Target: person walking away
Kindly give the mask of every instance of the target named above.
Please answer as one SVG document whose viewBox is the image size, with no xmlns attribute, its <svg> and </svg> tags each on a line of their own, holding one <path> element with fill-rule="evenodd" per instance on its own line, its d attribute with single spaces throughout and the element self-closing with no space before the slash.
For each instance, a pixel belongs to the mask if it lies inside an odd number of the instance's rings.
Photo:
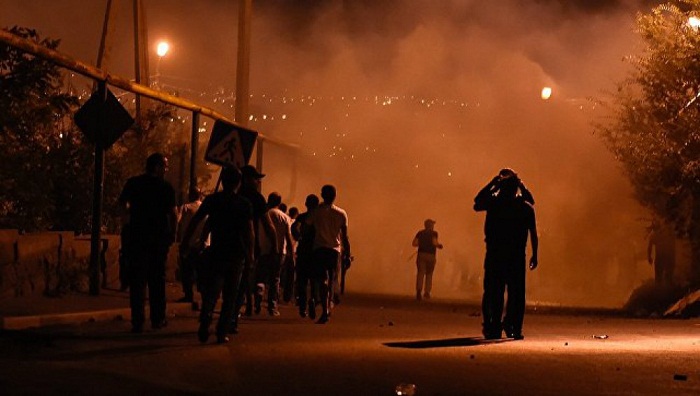
<svg viewBox="0 0 700 396">
<path fill-rule="evenodd" d="M 285 303 L 289 303 L 295 296 L 295 278 L 296 272 L 295 268 L 296 264 L 295 254 L 296 250 L 296 240 L 292 234 L 292 242 L 291 246 L 285 244 L 285 252 L 282 266 L 280 286 L 282 291 L 282 298 Z M 284 204 L 281 204 L 279 208 L 282 212 L 287 213 L 290 220 L 290 232 L 291 230 L 291 226 L 299 214 L 297 207 L 291 207 L 288 212 L 285 211 Z"/>
<path fill-rule="evenodd" d="M 675 235 L 672 227 L 657 220 L 653 220 L 648 243 L 647 254 L 649 264 L 654 266 L 655 278 L 656 285 L 673 286 L 673 275 L 675 267 L 676 252 L 675 247 Z"/>
<path fill-rule="evenodd" d="M 323 185 L 321 192 L 322 202 L 310 217 L 310 224 L 315 228 L 313 259 L 314 281 L 318 284 L 322 313 L 317 322 L 319 324 L 325 324 L 329 321 L 331 301 L 333 294 L 332 286 L 334 277 L 339 270 L 341 253 L 347 257 L 351 257 L 348 235 L 348 217 L 346 211 L 334 204 L 336 196 L 336 188 L 331 185 Z"/>
<path fill-rule="evenodd" d="M 522 329 L 525 306 L 525 269 L 527 238 L 529 233 L 532 251 L 529 267 L 532 271 L 538 266 L 538 239 L 534 207 L 522 196 L 517 194 L 521 182 L 513 171 L 511 175 L 501 173 L 492 179 L 475 197 L 474 211 L 486 211 L 485 230 L 486 249 L 484 283 L 484 291 L 482 300 L 483 334 L 486 339 L 500 339 L 504 330 L 508 338 L 523 339 Z M 505 317 L 501 320 L 503 314 L 504 294 L 507 288 L 508 296 Z"/>
<path fill-rule="evenodd" d="M 146 286 L 148 290 L 151 326 L 154 330 L 166 326 L 165 267 L 169 248 L 175 239 L 177 216 L 174 188 L 164 179 L 167 168 L 167 159 L 162 153 L 154 153 L 146 159 L 146 173 L 128 179 L 118 199 L 119 207 L 124 219 L 129 225 L 127 238 L 129 242 L 129 280 L 132 332 L 141 334 L 145 320 L 144 303 Z"/>
<path fill-rule="evenodd" d="M 283 212 L 279 209 L 282 199 L 280 193 L 273 192 L 268 195 L 268 211 L 262 216 L 270 221 L 274 227 L 276 238 L 270 240 L 264 233 L 259 237 L 261 253 L 258 263 L 256 280 L 255 309 L 257 315 L 261 310 L 261 304 L 266 287 L 267 288 L 268 312 L 271 316 L 279 316 L 279 312 L 277 307 L 279 298 L 281 268 L 287 249 L 291 250 L 292 244 L 292 238 L 290 229 L 291 225 L 291 219 Z M 276 246 L 271 245 L 276 242 Z"/>
<path fill-rule="evenodd" d="M 438 242 L 438 233 L 434 230 L 435 220 L 429 219 L 424 220 L 424 229 L 417 232 L 413 240 L 412 245 L 418 248 L 416 263 L 417 267 L 416 288 L 416 299 L 420 301 L 422 298 L 431 299 L 432 278 L 436 263 L 436 249 L 443 249 L 443 245 Z M 425 281 L 425 294 L 422 294 L 423 286 Z"/>
<path fill-rule="evenodd" d="M 250 266 L 253 260 L 254 243 L 253 214 L 252 207 L 249 201 L 237 193 L 242 175 L 237 168 L 223 168 L 221 174 L 222 191 L 207 196 L 194 216 L 183 235 L 183 242 L 180 246 L 183 255 L 187 254 L 197 227 L 206 219 L 211 236 L 211 243 L 206 260 L 202 265 L 203 269 L 202 292 L 203 297 L 198 334 L 199 341 L 203 343 L 207 342 L 210 332 L 209 328 L 212 321 L 213 312 L 220 293 L 222 297 L 221 311 L 216 328 L 217 343 L 224 343 L 229 340 L 226 335 L 233 317 L 242 273 L 245 266 Z"/>
<path fill-rule="evenodd" d="M 181 280 L 184 296 L 176 301 L 192 303 L 196 308 L 193 291 L 196 273 L 196 263 L 205 247 L 206 243 L 206 237 L 203 232 L 205 222 L 200 222 L 189 241 L 189 245 L 186 250 L 187 255 L 179 254 L 178 259 Z M 195 214 L 201 205 L 202 201 L 202 193 L 197 189 L 190 191 L 189 202 L 183 205 L 180 214 L 180 219 L 178 225 L 178 230 L 177 241 L 182 246 L 184 233 Z M 181 247 L 180 251 L 184 251 Z"/>
<path fill-rule="evenodd" d="M 306 212 L 299 214 L 292 225 L 291 231 L 293 238 L 297 241 L 296 256 L 296 286 L 298 302 L 299 315 L 303 318 L 307 316 L 313 320 L 317 319 L 315 310 L 317 289 L 312 281 L 312 258 L 314 238 L 314 229 L 312 225 L 307 222 L 315 209 L 319 206 L 319 197 L 313 194 L 309 194 L 305 199 Z"/>
<path fill-rule="evenodd" d="M 230 333 L 237 333 L 238 317 L 238 313 L 244 302 L 246 303 L 245 316 L 251 316 L 253 311 L 253 297 L 255 290 L 255 277 L 257 261 L 260 254 L 260 234 L 263 233 L 272 241 L 276 241 L 271 244 L 275 250 L 277 246 L 275 230 L 268 218 L 264 216 L 268 208 L 265 198 L 260 192 L 261 188 L 261 180 L 266 175 L 259 172 L 251 165 L 245 165 L 240 169 L 242 174 L 242 180 L 239 193 L 251 203 L 253 212 L 253 218 L 255 234 L 254 251 L 254 260 L 251 264 L 244 267 L 241 283 L 236 301 L 235 314 L 231 324 Z"/>
</svg>

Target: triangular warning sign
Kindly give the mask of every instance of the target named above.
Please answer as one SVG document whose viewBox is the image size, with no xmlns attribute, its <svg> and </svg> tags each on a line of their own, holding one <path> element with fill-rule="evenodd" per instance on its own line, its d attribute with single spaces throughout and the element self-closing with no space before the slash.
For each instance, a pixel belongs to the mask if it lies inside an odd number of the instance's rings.
<svg viewBox="0 0 700 396">
<path fill-rule="evenodd" d="M 239 167 L 245 166 L 249 162 L 258 133 L 252 130 L 235 125 L 222 121 L 217 120 L 214 125 L 211 137 L 208 144 L 205 156 L 205 160 L 222 166 Z"/>
</svg>

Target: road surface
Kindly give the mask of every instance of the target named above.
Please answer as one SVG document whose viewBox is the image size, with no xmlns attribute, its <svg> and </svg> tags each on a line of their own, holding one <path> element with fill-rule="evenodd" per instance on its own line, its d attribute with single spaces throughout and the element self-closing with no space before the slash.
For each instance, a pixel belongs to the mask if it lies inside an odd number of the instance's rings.
<svg viewBox="0 0 700 396">
<path fill-rule="evenodd" d="M 603 315 L 546 314 L 527 312 L 523 341 L 485 341 L 481 338 L 479 309 L 474 305 L 435 301 L 417 302 L 409 298 L 347 295 L 325 326 L 299 317 L 293 306 L 281 306 L 281 317 L 257 316 L 242 321 L 240 332 L 228 344 L 216 345 L 213 336 L 207 345 L 198 343 L 196 314 L 170 318 L 168 328 L 131 335 L 128 321 L 121 320 L 0 333 L 0 388 L 3 394 L 63 394 L 108 395 L 143 394 L 301 395 L 393 395 L 398 384 L 415 384 L 417 395 L 700 395 L 700 319 L 680 320 L 643 320 Z"/>
</svg>

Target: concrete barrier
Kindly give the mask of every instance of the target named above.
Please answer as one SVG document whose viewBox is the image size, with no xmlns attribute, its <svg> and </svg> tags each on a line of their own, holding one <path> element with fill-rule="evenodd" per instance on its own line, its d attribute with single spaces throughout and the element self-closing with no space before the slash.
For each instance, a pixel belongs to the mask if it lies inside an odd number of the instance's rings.
<svg viewBox="0 0 700 396">
<path fill-rule="evenodd" d="M 89 288 L 90 235 L 76 235 L 72 232 L 42 232 L 20 235 L 17 230 L 0 230 L 0 298 L 13 298 L 36 294 L 55 295 L 71 291 L 87 292 Z M 117 289 L 120 287 L 119 271 L 119 251 L 121 247 L 119 235 L 108 234 L 102 236 L 101 262 L 101 288 Z M 166 281 L 177 282 L 177 244 L 171 247 L 166 265 Z"/>
</svg>

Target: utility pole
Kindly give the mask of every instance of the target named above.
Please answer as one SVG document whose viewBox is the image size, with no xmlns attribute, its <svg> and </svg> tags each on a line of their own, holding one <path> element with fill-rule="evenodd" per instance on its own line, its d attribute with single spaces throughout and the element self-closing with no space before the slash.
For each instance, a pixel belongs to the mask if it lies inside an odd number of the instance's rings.
<svg viewBox="0 0 700 396">
<path fill-rule="evenodd" d="M 148 60 L 148 41 L 146 20 L 146 16 L 142 0 L 134 0 L 133 5 L 134 29 L 135 72 L 135 82 L 150 87 Z M 136 109 L 136 121 L 139 125 L 141 118 L 142 108 L 145 103 L 145 99 L 143 99 L 137 94 L 135 99 Z"/>
<path fill-rule="evenodd" d="M 238 40 L 236 86 L 236 95 L 235 122 L 243 126 L 247 126 L 249 122 L 249 111 L 250 59 L 251 28 L 252 10 L 252 0 L 241 0 L 239 3 Z M 262 171 L 262 139 L 257 139 L 256 143 L 257 147 L 256 162 L 256 166 L 259 171 Z"/>
<path fill-rule="evenodd" d="M 112 12 L 112 0 L 107 0 L 107 4 L 106 8 L 102 34 L 100 44 L 98 51 L 98 55 L 96 65 L 97 69 L 106 69 L 103 65 L 109 57 L 109 51 L 111 47 L 108 40 L 111 35 L 113 31 Z M 95 85 L 95 89 L 97 88 Z"/>
</svg>

